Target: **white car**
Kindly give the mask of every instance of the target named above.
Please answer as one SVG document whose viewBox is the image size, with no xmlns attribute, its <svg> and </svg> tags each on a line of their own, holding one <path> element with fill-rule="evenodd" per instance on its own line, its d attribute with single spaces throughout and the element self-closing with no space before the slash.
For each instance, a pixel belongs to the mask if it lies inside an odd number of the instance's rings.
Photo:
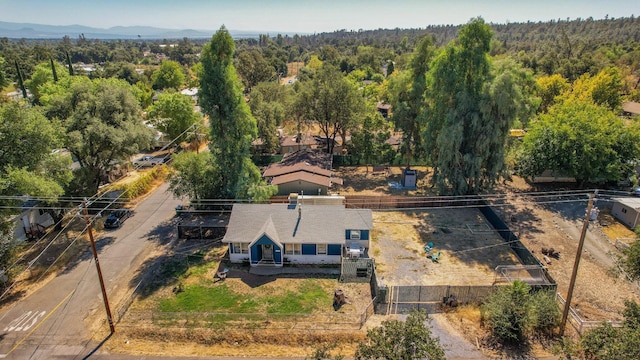
<svg viewBox="0 0 640 360">
<path fill-rule="evenodd" d="M 155 157 L 151 156 L 144 156 L 132 162 L 134 163 L 132 164 L 137 167 L 151 167 L 165 163 L 166 163 L 168 158 Z"/>
</svg>

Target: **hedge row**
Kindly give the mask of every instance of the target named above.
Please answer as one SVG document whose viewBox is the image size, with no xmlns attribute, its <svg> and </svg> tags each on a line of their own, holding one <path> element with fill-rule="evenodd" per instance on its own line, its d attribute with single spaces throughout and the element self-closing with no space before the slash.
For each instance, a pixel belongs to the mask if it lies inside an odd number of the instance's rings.
<svg viewBox="0 0 640 360">
<path fill-rule="evenodd" d="M 166 178 L 169 173 L 169 168 L 165 165 L 160 165 L 143 174 L 137 179 L 131 182 L 116 185 L 110 190 L 122 191 L 125 198 L 132 199 L 136 198 L 149 192 L 152 188 L 156 180 Z"/>
</svg>

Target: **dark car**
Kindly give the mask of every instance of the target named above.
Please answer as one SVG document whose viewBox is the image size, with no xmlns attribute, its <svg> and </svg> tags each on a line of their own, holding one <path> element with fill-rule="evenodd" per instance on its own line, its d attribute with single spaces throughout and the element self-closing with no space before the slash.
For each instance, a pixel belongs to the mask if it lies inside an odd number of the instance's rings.
<svg viewBox="0 0 640 360">
<path fill-rule="evenodd" d="M 107 218 L 104 223 L 104 228 L 111 228 L 111 229 L 120 227 L 122 223 L 129 217 L 131 216 L 131 211 L 127 209 L 118 209 L 111 212 Z"/>
</svg>

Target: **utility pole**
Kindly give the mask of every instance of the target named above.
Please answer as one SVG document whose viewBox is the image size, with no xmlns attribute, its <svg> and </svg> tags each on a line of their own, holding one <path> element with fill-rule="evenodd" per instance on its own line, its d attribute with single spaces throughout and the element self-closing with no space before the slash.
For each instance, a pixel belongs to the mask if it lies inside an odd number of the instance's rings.
<svg viewBox="0 0 640 360">
<path fill-rule="evenodd" d="M 97 272 L 101 288 L 103 299 L 111 334 L 115 333 L 115 329 L 111 313 L 106 291 L 102 274 L 101 269 L 99 263 L 98 255 L 93 235 L 92 230 L 91 222 L 88 215 L 88 207 L 86 199 L 83 202 L 83 210 L 88 232 Z"/>
<path fill-rule="evenodd" d="M 559 334 L 563 337 L 566 326 L 566 324 L 571 303 L 579 265 L 580 262 L 587 230 L 589 223 L 591 214 L 591 210 L 593 206 L 595 194 L 590 194 L 585 217 L 576 255 L 573 269 L 566 300 L 565 305 L 563 311 Z"/>
</svg>

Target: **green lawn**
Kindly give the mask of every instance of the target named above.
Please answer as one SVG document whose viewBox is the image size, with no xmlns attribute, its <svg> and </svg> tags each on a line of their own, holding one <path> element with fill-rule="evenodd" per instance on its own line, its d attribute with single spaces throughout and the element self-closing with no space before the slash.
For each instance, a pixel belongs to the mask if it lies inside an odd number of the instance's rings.
<svg viewBox="0 0 640 360">
<path fill-rule="evenodd" d="M 165 312 L 209 312 L 242 313 L 298 314 L 309 314 L 320 308 L 326 308 L 327 304 L 331 306 L 333 300 L 331 292 L 326 290 L 323 286 L 313 279 L 306 279 L 295 285 L 291 285 L 286 289 L 279 289 L 269 286 L 264 289 L 244 294 L 236 292 L 226 283 L 204 285 L 206 284 L 192 284 L 184 285 L 183 292 L 161 299 L 158 304 L 158 311 Z"/>
</svg>

